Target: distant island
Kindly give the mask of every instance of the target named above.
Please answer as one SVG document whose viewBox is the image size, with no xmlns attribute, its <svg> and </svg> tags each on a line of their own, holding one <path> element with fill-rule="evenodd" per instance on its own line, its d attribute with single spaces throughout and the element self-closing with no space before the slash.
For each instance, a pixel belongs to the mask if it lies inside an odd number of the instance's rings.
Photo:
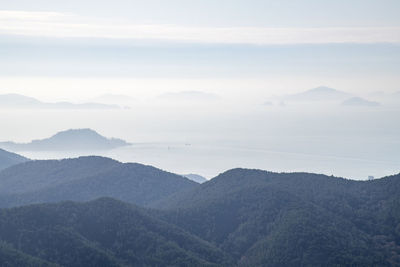
<svg viewBox="0 0 400 267">
<path fill-rule="evenodd" d="M 360 97 L 352 97 L 342 102 L 342 105 L 345 106 L 358 106 L 373 107 L 380 106 L 380 102 L 370 101 Z"/>
<path fill-rule="evenodd" d="M 186 174 L 182 176 L 184 176 L 184 177 L 188 178 L 188 179 L 201 184 L 207 181 L 208 180 L 204 177 L 200 175 L 196 174 Z"/>
<path fill-rule="evenodd" d="M 78 104 L 62 101 L 64 102 L 59 102 L 51 103 L 43 102 L 35 98 L 17 94 L 4 94 L 0 96 L 0 109 L 117 109 L 121 108 L 117 105 L 106 104 L 91 102 Z"/>
<path fill-rule="evenodd" d="M 352 95 L 348 93 L 328 87 L 324 86 L 319 86 L 321 87 L 314 88 L 300 93 L 288 95 L 282 97 L 282 100 L 289 101 L 306 101 L 304 102 L 311 101 L 317 102 L 320 101 L 338 101 L 342 100 L 342 101 L 351 97 Z"/>
<path fill-rule="evenodd" d="M 123 140 L 115 138 L 107 138 L 99 134 L 95 131 L 91 129 L 71 129 L 65 131 L 59 132 L 49 138 L 38 140 L 34 140 L 29 143 L 0 142 L 0 148 L 2 148 L 11 151 L 64 151 L 71 150 L 75 151 L 96 150 L 107 150 L 129 145 L 129 143 Z"/>
</svg>

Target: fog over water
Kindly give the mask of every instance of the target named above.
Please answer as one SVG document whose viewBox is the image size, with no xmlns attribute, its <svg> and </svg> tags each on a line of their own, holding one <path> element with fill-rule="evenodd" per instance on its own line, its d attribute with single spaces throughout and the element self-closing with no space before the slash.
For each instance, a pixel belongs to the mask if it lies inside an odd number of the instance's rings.
<svg viewBox="0 0 400 267">
<path fill-rule="evenodd" d="M 28 142 L 49 137 L 60 131 L 69 129 L 90 128 L 104 136 L 120 138 L 130 142 L 132 146 L 101 152 L 24 152 L 20 153 L 33 159 L 61 158 L 95 154 L 111 157 L 126 162 L 140 162 L 178 173 L 196 173 L 210 178 L 230 168 L 243 167 L 287 172 L 300 171 L 314 172 L 365 180 L 370 175 L 380 177 L 400 172 L 400 36 L 399 1 L 390 0 L 372 1 L 289 1 L 245 0 L 213 1 L 152 0 L 77 1 L 19 1 L 3 0 L 0 15 L 0 97 L 6 94 L 17 94 L 36 98 L 41 101 L 15 107 L 6 101 L 0 102 L 0 141 Z M 295 101 L 299 93 L 322 85 L 333 88 L 322 100 Z M 115 104 L 122 108 L 116 109 L 106 105 Z"/>
<path fill-rule="evenodd" d="M 92 128 L 107 137 L 119 137 L 129 142 L 133 145 L 108 151 L 62 152 L 23 152 L 19 154 L 35 159 L 60 158 L 94 154 L 110 157 L 125 162 L 137 162 L 152 165 L 176 173 L 196 173 L 211 178 L 228 169 L 238 167 L 255 168 L 283 172 L 303 171 L 321 173 L 355 179 L 365 179 L 370 175 L 381 177 L 399 172 L 400 126 L 398 122 L 399 106 L 395 104 L 377 107 L 345 107 L 335 104 L 309 104 L 263 105 L 257 102 L 252 106 L 239 106 L 218 101 L 185 105 L 174 104 L 138 105 L 129 109 L 107 110 L 0 110 L 0 118 L 2 125 L 0 140 L 9 141 L 27 142 L 33 139 L 43 139 L 68 128 Z"/>
</svg>

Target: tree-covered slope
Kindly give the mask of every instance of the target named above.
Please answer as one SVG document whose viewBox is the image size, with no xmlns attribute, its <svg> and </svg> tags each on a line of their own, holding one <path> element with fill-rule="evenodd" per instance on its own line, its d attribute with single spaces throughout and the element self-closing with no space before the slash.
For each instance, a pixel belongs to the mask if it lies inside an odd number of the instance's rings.
<svg viewBox="0 0 400 267">
<path fill-rule="evenodd" d="M 70 259 L 83 259 L 79 264 L 90 266 L 103 263 L 107 266 L 122 265 L 127 263 L 140 266 L 190 265 L 253 266 L 400 266 L 400 174 L 372 181 L 355 181 L 322 175 L 303 173 L 275 173 L 257 170 L 239 169 L 230 170 L 207 182 L 200 185 L 176 175 L 152 167 L 139 164 L 124 164 L 104 158 L 85 157 L 63 161 L 41 161 L 25 163 L 0 172 L 0 185 L 6 185 L 12 194 L 2 196 L 1 202 L 4 206 L 40 202 L 53 202 L 68 199 L 84 201 L 103 196 L 108 196 L 156 209 L 145 211 L 120 202 L 106 199 L 83 204 L 68 203 L 39 205 L 3 210 L 0 221 L 1 240 L 21 253 L 54 263 L 70 266 L 78 263 Z M 125 214 L 136 211 L 134 218 L 128 220 Z M 26 189 L 22 186 L 28 179 L 32 179 Z M 36 164 L 43 167 L 38 169 L 29 167 Z M 102 167 L 96 168 L 98 160 Z M 51 240 L 61 240 L 58 244 Z M 122 230 L 109 230 L 115 227 Z"/>
<path fill-rule="evenodd" d="M 328 265 L 378 266 L 388 266 L 400 263 L 400 247 L 399 236 L 400 222 L 399 188 L 400 175 L 369 182 L 359 182 L 321 175 L 303 173 L 281 174 L 255 170 L 236 169 L 227 172 L 188 192 L 175 195 L 162 203 L 158 203 L 158 207 L 166 210 L 164 218 L 229 252 L 235 257 L 239 265 L 250 266 L 315 266 L 322 262 Z"/>
<path fill-rule="evenodd" d="M 14 165 L 24 162 L 28 161 L 29 159 L 26 158 L 17 154 L 6 151 L 7 150 L 0 149 L 0 171 Z"/>
<path fill-rule="evenodd" d="M 113 167 L 121 165 L 121 163 L 108 158 L 98 157 L 93 156 L 91 157 L 82 157 L 74 159 L 52 160 L 35 160 L 13 166 L 0 172 L 0 194 L 21 194 L 34 191 L 77 180 L 79 180 L 88 176 L 96 175 L 108 170 Z"/>
<path fill-rule="evenodd" d="M 33 257 L 15 249 L 11 246 L 5 243 L 0 241 L 0 266 L 5 267 L 27 266 L 34 267 L 55 267 L 59 266 L 59 265 L 51 263 L 41 259 L 34 257 Z"/>
<path fill-rule="evenodd" d="M 64 200 L 87 201 L 102 197 L 110 197 L 141 205 L 145 205 L 162 199 L 177 192 L 193 188 L 198 184 L 186 178 L 149 166 L 131 163 L 121 163 L 111 159 L 92 156 L 94 157 L 81 157 L 76 159 L 32 161 L 12 167 L 0 172 L 0 207 L 9 207 L 37 203 L 55 202 Z"/>
<path fill-rule="evenodd" d="M 141 209 L 112 199 L 105 198 L 86 203 L 63 202 L 58 204 L 45 204 L 0 210 L 0 240 L 13 246 L 19 253 L 64 266 L 200 266 L 229 265 L 231 260 L 218 249 L 206 242 L 185 232 L 174 226 L 154 218 Z"/>
</svg>

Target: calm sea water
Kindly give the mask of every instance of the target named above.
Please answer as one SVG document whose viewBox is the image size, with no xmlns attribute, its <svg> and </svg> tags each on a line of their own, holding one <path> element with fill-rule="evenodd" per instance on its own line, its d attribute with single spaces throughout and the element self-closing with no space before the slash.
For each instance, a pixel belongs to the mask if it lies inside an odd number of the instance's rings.
<svg viewBox="0 0 400 267">
<path fill-rule="evenodd" d="M 48 137 L 58 131 L 73 128 L 91 128 L 106 136 L 122 138 L 134 144 L 133 145 L 108 151 L 62 152 L 22 152 L 23 155 L 36 159 L 61 158 L 95 154 L 109 157 L 125 162 L 139 162 L 180 174 L 195 173 L 211 178 L 224 171 L 237 167 L 254 168 L 282 172 L 300 171 L 321 173 L 355 179 L 365 179 L 370 175 L 378 177 L 400 173 L 400 112 L 396 106 L 372 108 L 337 108 L 329 109 L 296 107 L 258 107 L 241 109 L 220 107 L 212 109 L 203 106 L 191 109 L 166 107 L 162 108 L 141 107 L 129 110 L 95 111 L 14 111 L 0 111 L 1 129 L 0 140 L 12 140 L 22 142 Z"/>
</svg>

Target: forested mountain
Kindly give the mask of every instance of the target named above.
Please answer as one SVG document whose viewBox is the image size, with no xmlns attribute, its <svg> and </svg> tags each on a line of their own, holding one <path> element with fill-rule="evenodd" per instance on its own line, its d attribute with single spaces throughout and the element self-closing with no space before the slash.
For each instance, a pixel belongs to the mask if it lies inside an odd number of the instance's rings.
<svg viewBox="0 0 400 267">
<path fill-rule="evenodd" d="M 48 267 L 56 267 L 60 265 L 50 263 L 44 260 L 29 255 L 15 249 L 11 246 L 1 241 L 0 242 L 0 266 L 5 267 L 26 266 L 30 266 L 35 267 L 33 266 Z"/>
<path fill-rule="evenodd" d="M 173 196 L 169 200 L 157 205 L 165 210 L 164 218 L 173 223 L 229 252 L 241 266 L 317 266 L 324 262 L 327 266 L 338 265 L 367 266 L 388 266 L 400 264 L 400 193 L 400 175 L 372 181 L 354 181 L 321 175 L 302 173 L 293 173 L 281 174 L 255 170 L 235 169 L 222 174 L 190 191 Z"/>
<path fill-rule="evenodd" d="M 192 188 L 198 184 L 186 178 L 149 166 L 132 163 L 123 163 L 107 158 L 91 156 L 73 159 L 55 160 L 36 160 L 13 166 L 0 172 L 0 207 L 8 207 L 36 203 L 56 202 L 65 200 L 82 201 L 87 201 L 102 197 L 111 197 L 128 202 L 143 205 L 147 205 L 153 202 L 158 201 L 174 193 Z"/>
<path fill-rule="evenodd" d="M 91 151 L 96 150 L 106 150 L 129 145 L 126 141 L 115 138 L 106 138 L 95 131 L 90 129 L 72 129 L 59 132 L 48 138 L 38 140 L 34 140 L 28 143 L 0 142 L 0 147 L 12 151 L 83 151 L 87 150 Z"/>
<path fill-rule="evenodd" d="M 2 149 L 0 149 L 0 171 L 13 165 L 14 165 L 30 160 L 26 158 L 17 154 L 6 151 Z"/>
<path fill-rule="evenodd" d="M 0 247 L 0 255 L 11 255 L 6 258 L 1 257 L 2 266 L 51 266 L 50 263 L 65 266 L 209 266 L 231 265 L 231 260 L 223 252 L 207 242 L 191 235 L 172 225 L 154 218 L 141 209 L 112 199 L 103 198 L 89 203 L 81 203 L 65 202 L 57 204 L 49 204 L 35 205 L 5 210 L 0 210 L 0 239 L 4 245 Z"/>
<path fill-rule="evenodd" d="M 83 157 L 57 161 L 31 161 L 13 166 L 0 172 L 0 204 L 5 207 L 41 202 L 53 202 L 65 200 L 86 201 L 105 196 L 140 205 L 141 209 L 117 200 L 103 199 L 81 204 L 69 202 L 28 206 L 2 210 L 0 217 L 0 252 L 7 256 L 11 267 L 13 258 L 28 261 L 43 261 L 47 264 L 59 264 L 63 266 L 118 266 L 157 266 L 176 265 L 185 266 L 214 264 L 218 266 L 337 266 L 400 266 L 400 174 L 371 181 L 355 181 L 329 176 L 306 173 L 276 173 L 258 170 L 232 169 L 200 185 L 183 177 L 141 164 L 123 163 L 100 157 Z"/>
</svg>

